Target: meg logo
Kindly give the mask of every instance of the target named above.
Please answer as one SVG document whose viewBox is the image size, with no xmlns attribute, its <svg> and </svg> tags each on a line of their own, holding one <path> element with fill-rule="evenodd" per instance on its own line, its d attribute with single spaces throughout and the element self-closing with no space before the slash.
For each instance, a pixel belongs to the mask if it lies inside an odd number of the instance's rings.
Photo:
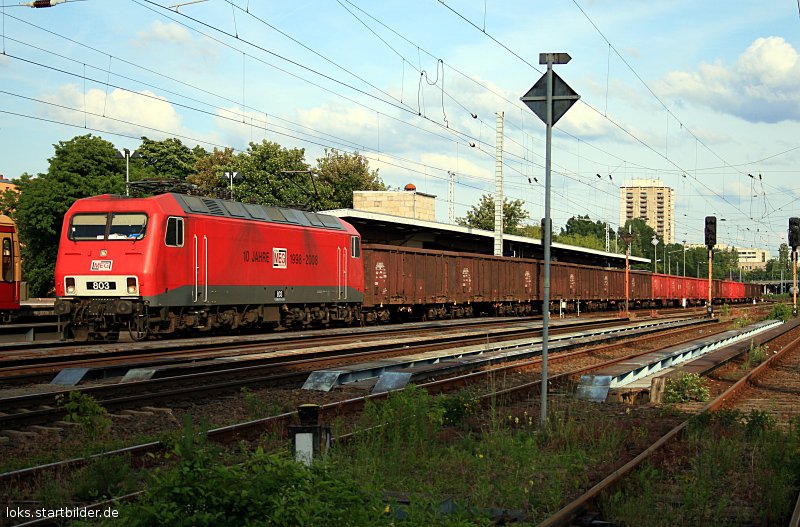
<svg viewBox="0 0 800 527">
<path fill-rule="evenodd" d="M 113 260 L 92 260 L 90 270 L 93 271 L 112 271 Z"/>
<path fill-rule="evenodd" d="M 287 250 L 284 248 L 273 248 L 272 252 L 273 256 L 273 268 L 287 268 Z"/>
</svg>

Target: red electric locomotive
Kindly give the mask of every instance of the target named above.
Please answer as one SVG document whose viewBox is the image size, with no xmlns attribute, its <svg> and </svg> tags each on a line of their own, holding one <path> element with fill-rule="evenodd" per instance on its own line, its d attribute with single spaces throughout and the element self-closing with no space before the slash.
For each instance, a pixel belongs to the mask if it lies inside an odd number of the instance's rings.
<svg viewBox="0 0 800 527">
<path fill-rule="evenodd" d="M 315 213 L 176 194 L 166 194 L 145 198 L 129 198 L 107 195 L 79 200 L 65 214 L 55 274 L 57 314 L 68 316 L 70 329 L 76 340 L 116 339 L 121 330 L 128 330 L 134 339 L 186 330 L 207 331 L 217 327 L 232 328 L 261 325 L 271 327 L 351 322 L 360 319 L 364 280 L 359 233 L 349 224 L 335 217 Z"/>
</svg>

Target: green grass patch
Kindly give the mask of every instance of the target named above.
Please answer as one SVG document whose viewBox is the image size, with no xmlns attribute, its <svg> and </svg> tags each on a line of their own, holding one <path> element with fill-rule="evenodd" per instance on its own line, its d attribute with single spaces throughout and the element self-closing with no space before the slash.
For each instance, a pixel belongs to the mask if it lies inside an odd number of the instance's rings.
<svg viewBox="0 0 800 527">
<path fill-rule="evenodd" d="M 456 426 L 445 426 L 441 411 L 447 396 L 432 397 L 423 391 L 412 387 L 390 396 L 384 403 L 368 405 L 359 428 L 367 430 L 350 443 L 336 448 L 332 458 L 339 470 L 357 480 L 380 486 L 386 490 L 427 497 L 438 501 L 450 495 L 457 502 L 472 509 L 505 508 L 523 511 L 531 521 L 538 522 L 559 509 L 567 496 L 575 496 L 587 485 L 591 466 L 613 464 L 626 441 L 635 441 L 634 432 L 602 418 L 578 421 L 571 413 L 569 407 L 553 409 L 550 425 L 544 433 L 538 429 L 538 416 L 529 415 L 525 410 L 483 410 L 479 420 L 467 417 Z"/>
<path fill-rule="evenodd" d="M 254 420 L 278 415 L 287 411 L 292 410 L 283 407 L 278 403 L 265 400 L 264 397 L 254 392 L 246 387 L 242 387 L 240 393 L 243 405 L 248 417 Z"/>
<path fill-rule="evenodd" d="M 604 519 L 616 525 L 634 525 L 648 527 L 683 525 L 787 525 L 800 482 L 800 459 L 797 455 L 800 444 L 800 428 L 796 421 L 788 432 L 779 430 L 767 414 L 755 411 L 745 415 L 737 411 L 726 410 L 699 416 L 692 421 L 682 445 L 672 452 L 686 452 L 685 459 L 670 455 L 664 464 L 651 463 L 638 470 L 621 489 L 603 497 L 601 504 Z"/>
<path fill-rule="evenodd" d="M 744 361 L 742 364 L 743 369 L 749 370 L 765 361 L 767 357 L 767 347 L 762 345 L 755 345 L 751 340 L 750 346 L 748 350 Z"/>
<path fill-rule="evenodd" d="M 580 419 L 571 401 L 551 404 L 552 419 L 545 431 L 539 430 L 538 415 L 530 415 L 526 408 L 487 409 L 477 405 L 469 393 L 433 396 L 413 386 L 375 403 L 368 403 L 358 425 L 359 433 L 347 443 L 336 443 L 329 456 L 309 469 L 289 459 L 289 453 L 268 455 L 261 449 L 240 454 L 234 461 L 198 441 L 198 434 L 188 430 L 172 444 L 173 467 L 155 472 L 141 501 L 121 507 L 121 524 L 145 527 L 160 525 L 214 525 L 293 526 L 298 525 L 393 526 L 487 526 L 491 524 L 486 508 L 506 508 L 523 512 L 533 526 L 585 489 L 593 475 L 617 464 L 620 450 L 641 447 L 647 442 L 647 430 L 587 412 Z M 384 498 L 386 494 L 408 496 L 411 504 L 401 505 Z M 444 515 L 439 506 L 449 498 L 456 504 L 455 512 Z"/>
</svg>

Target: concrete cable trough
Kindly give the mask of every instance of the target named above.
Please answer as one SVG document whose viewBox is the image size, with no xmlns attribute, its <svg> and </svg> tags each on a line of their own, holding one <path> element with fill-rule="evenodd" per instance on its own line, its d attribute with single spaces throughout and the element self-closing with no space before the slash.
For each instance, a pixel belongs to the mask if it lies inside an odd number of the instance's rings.
<svg viewBox="0 0 800 527">
<path fill-rule="evenodd" d="M 536 337 L 491 344 L 479 345 L 457 348 L 447 351 L 442 350 L 351 365 L 332 370 L 318 370 L 310 374 L 302 388 L 307 390 L 328 391 L 337 386 L 366 382 L 373 385 L 372 394 L 403 388 L 406 384 L 439 375 L 457 373 L 495 363 L 522 359 L 541 354 L 541 337 Z M 665 322 L 661 321 L 649 321 L 632 324 L 625 324 L 601 329 L 595 328 L 568 333 L 552 338 L 551 350 L 564 349 L 669 329 L 675 329 L 706 322 L 694 319 Z"/>
<path fill-rule="evenodd" d="M 577 390 L 577 398 L 595 401 L 605 401 L 611 389 L 618 388 L 677 365 L 684 362 L 695 359 L 706 354 L 734 343 L 748 338 L 782 324 L 780 320 L 771 320 L 747 326 L 741 329 L 728 331 L 690 344 L 684 344 L 649 353 L 627 362 L 619 363 L 589 375 L 582 375 Z"/>
</svg>

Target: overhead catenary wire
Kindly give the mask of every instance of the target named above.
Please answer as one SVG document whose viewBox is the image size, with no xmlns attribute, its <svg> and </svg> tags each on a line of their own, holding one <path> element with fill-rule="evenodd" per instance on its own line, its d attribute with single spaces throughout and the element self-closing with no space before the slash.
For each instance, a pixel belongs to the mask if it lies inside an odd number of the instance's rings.
<svg viewBox="0 0 800 527">
<path fill-rule="evenodd" d="M 596 113 L 605 118 L 618 129 L 671 164 L 682 173 L 688 172 L 672 159 L 662 154 L 615 120 L 609 117 L 582 99 L 581 103 L 585 104 Z M 442 0 L 439 0 L 441 4 L 471 26 L 480 31 L 526 65 L 541 74 L 541 71 L 492 35 L 488 34 L 478 26 Z M 739 212 L 744 214 L 741 208 L 729 201 L 725 196 L 718 193 L 699 179 L 694 178 L 696 183 L 702 186 L 709 191 L 709 195 L 713 195 L 720 199 Z M 658 101 L 680 124 L 682 129 L 691 133 L 681 120 L 676 117 L 656 95 L 631 66 L 625 62 L 646 88 Z M 731 165 L 692 133 L 695 138 L 710 152 L 720 159 L 726 167 Z M 609 40 L 598 30 L 606 43 L 619 55 Z M 704 196 L 709 205 L 715 208 L 711 202 Z M 592 25 L 596 27 L 593 21 L 586 15 Z M 573 0 L 579 8 L 577 1 Z"/>
<path fill-rule="evenodd" d="M 247 101 L 244 101 L 244 95 L 241 101 L 237 101 L 243 105 L 242 112 L 235 112 L 240 116 L 240 120 L 244 120 L 246 115 L 248 115 L 248 111 L 250 107 L 243 103 L 254 104 L 249 96 Z M 529 159 L 526 160 L 525 155 L 526 150 L 525 147 L 515 140 L 508 141 L 512 144 L 517 142 L 517 146 L 520 146 L 521 150 L 517 151 L 514 155 L 519 156 L 525 164 L 524 166 L 528 166 Z M 324 136 L 328 139 L 326 139 L 318 142 L 324 144 L 337 144 L 337 146 L 342 146 L 346 143 L 337 143 L 338 140 L 334 138 L 332 134 L 328 134 Z M 240 27 L 233 33 L 235 33 L 234 37 L 239 39 L 240 42 L 243 35 Z M 475 141 L 479 147 L 482 145 L 487 149 L 489 149 L 491 145 L 489 145 L 484 141 L 477 140 L 479 141 Z M 579 172 L 575 172 L 573 177 L 574 177 L 578 180 L 584 179 L 584 176 Z M 614 197 L 612 193 L 605 190 L 605 187 L 602 191 L 603 195 L 610 197 Z M 443 70 L 445 67 L 449 70 L 453 70 L 453 67 L 443 62 L 442 65 Z M 313 133 L 318 136 L 325 134 L 325 132 L 316 129 Z M 456 141 L 463 140 L 463 138 L 458 138 L 454 136 L 452 140 L 458 144 Z M 383 115 L 387 115 L 382 112 L 379 112 L 381 122 L 383 122 Z M 298 127 L 302 125 L 298 123 L 294 123 L 288 126 Z M 443 97 L 447 96 L 446 90 L 442 89 L 442 93 Z M 176 92 L 176 96 L 184 97 L 187 95 L 181 94 Z M 250 71 L 249 72 L 250 62 L 248 58 L 248 79 Z M 364 145 L 357 145 L 363 147 L 362 149 L 366 150 L 369 148 Z M 443 168 L 452 168 L 450 167 L 437 167 L 434 169 L 439 170 Z M 562 167 L 565 173 L 569 173 L 572 172 L 565 169 L 567 168 Z M 386 102 L 381 98 L 383 97 L 376 99 L 382 103 Z M 519 176 L 522 177 L 524 170 L 520 170 Z M 698 190 L 698 194 L 703 194 L 698 187 L 694 190 Z M 584 143 L 590 145 L 591 148 L 597 146 L 590 143 Z M 597 163 L 600 160 L 594 160 L 589 162 Z M 513 147 L 509 149 L 509 152 L 515 151 Z M 266 124 L 266 112 L 264 112 L 265 116 L 264 121 Z M 86 81 L 86 77 L 84 74 L 83 80 L 84 78 L 84 84 Z M 254 119 L 254 117 L 250 116 L 246 119 Z M 301 135 L 299 135 L 300 139 L 298 140 L 304 140 Z M 610 155 L 610 152 L 605 152 L 605 155 Z M 281 119 L 283 118 L 275 116 L 276 119 Z M 508 156 L 513 159 L 513 154 Z M 109 82 L 106 82 L 105 86 L 108 86 Z M 452 132 L 444 132 L 449 135 Z M 523 165 L 520 165 L 520 167 L 514 167 L 517 168 L 522 168 Z M 444 108 L 444 101 L 441 106 Z M 273 115 L 271 113 L 270 118 L 272 119 Z M 425 133 L 432 133 L 426 130 Z M 353 143 L 348 143 L 351 146 L 353 146 Z M 96 82 L 103 84 L 98 80 Z M 409 125 L 408 123 L 404 123 L 404 125 Z M 116 71 L 115 73 L 111 73 L 116 76 Z M 108 67 L 108 71 L 112 70 Z M 106 72 L 106 68 L 102 71 Z M 389 116 L 390 118 L 394 118 L 393 116 Z M 380 156 L 383 157 L 383 152 Z M 116 65 L 116 58 L 114 61 Z M 486 28 L 484 27 L 484 33 Z M 409 106 L 406 103 L 405 106 Z M 480 179 L 479 177 L 476 179 Z M 248 10 L 249 12 L 249 5 Z M 350 4 L 350 2 L 347 3 Z M 341 1 L 340 4 L 341 6 Z M 233 5 L 232 8 L 233 10 Z M 85 89 L 84 92 L 85 94 Z M 206 104 L 208 103 L 203 103 Z M 274 122 L 273 125 L 274 127 Z M 523 132 L 524 134 L 524 129 Z M 587 159 L 589 158 L 584 158 Z M 522 188 L 524 187 L 519 187 Z"/>
</svg>

